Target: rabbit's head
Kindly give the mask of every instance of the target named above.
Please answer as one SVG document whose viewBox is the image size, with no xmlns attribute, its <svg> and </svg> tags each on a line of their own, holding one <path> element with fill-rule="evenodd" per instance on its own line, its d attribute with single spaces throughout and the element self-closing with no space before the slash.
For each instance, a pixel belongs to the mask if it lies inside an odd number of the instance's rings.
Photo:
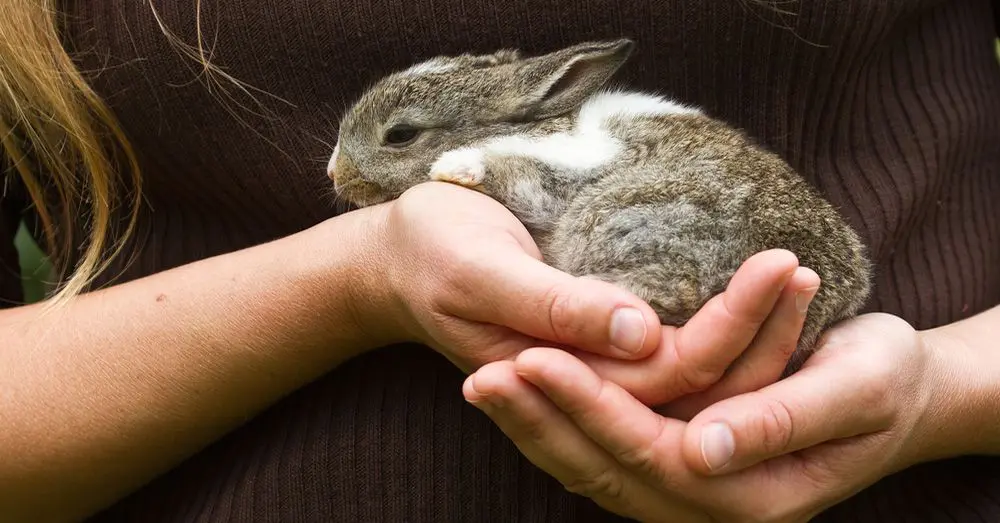
<svg viewBox="0 0 1000 523">
<path fill-rule="evenodd" d="M 582 43 L 541 56 L 523 57 L 515 50 L 504 50 L 485 55 L 441 56 L 385 77 L 364 93 L 341 121 L 338 140 L 327 171 L 341 197 L 359 206 L 371 205 L 393 199 L 412 186 L 428 180 L 428 172 L 435 159 L 444 152 L 492 138 L 539 128 L 545 122 L 570 113 L 604 86 L 631 54 L 633 44 L 628 38 L 614 41 Z"/>
</svg>

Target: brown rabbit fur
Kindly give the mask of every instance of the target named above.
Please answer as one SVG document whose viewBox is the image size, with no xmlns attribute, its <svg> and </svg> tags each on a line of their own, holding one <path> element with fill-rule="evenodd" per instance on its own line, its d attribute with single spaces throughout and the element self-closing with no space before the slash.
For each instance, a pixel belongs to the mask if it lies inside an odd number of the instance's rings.
<svg viewBox="0 0 1000 523">
<path fill-rule="evenodd" d="M 652 305 L 664 324 L 682 325 L 709 299 L 723 290 L 740 264 L 759 251 L 777 248 L 790 250 L 821 277 L 822 284 L 809 309 L 798 348 L 788 369 L 797 368 L 808 356 L 822 330 L 857 313 L 870 292 L 870 269 L 863 244 L 830 203 L 819 196 L 788 164 L 735 129 L 694 109 L 654 95 L 607 91 L 605 85 L 631 54 L 633 42 L 626 40 L 583 43 L 542 56 L 526 58 L 511 50 L 477 56 L 438 57 L 384 78 L 362 96 L 341 122 L 338 142 L 327 170 L 339 195 L 361 207 L 393 199 L 412 186 L 432 179 L 457 183 L 485 193 L 507 207 L 534 236 L 547 263 L 574 275 L 595 277 L 627 288 Z"/>
</svg>

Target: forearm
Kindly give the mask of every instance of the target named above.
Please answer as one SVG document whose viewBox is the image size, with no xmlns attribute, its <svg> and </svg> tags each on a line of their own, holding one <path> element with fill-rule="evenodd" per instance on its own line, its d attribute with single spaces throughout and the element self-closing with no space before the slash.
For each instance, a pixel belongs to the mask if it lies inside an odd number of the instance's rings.
<svg viewBox="0 0 1000 523">
<path fill-rule="evenodd" d="M 972 454 L 1000 454 L 1000 423 L 997 418 L 1000 411 L 1000 305 L 970 318 L 921 333 L 929 347 L 931 376 L 930 407 L 921 424 L 927 432 L 922 458 L 930 460 Z"/>
<path fill-rule="evenodd" d="M 352 213 L 292 237 L 203 261 L 77 298 L 62 308 L 42 315 L 38 305 L 0 313 L 0 428 L 0 514 L 20 522 L 78 518 L 117 498 L 206 445 L 276 400 L 371 345 L 355 317 L 349 297 L 353 266 L 364 253 L 357 253 L 363 213 Z"/>
</svg>

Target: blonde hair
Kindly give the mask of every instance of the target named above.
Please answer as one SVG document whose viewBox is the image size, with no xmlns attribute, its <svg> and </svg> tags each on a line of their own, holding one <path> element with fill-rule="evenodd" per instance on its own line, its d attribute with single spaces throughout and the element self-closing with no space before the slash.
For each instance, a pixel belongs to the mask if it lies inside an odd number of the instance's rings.
<svg viewBox="0 0 1000 523">
<path fill-rule="evenodd" d="M 59 23 L 55 0 L 8 0 L 0 17 L 0 139 L 4 161 L 4 188 L 10 180 L 6 177 L 18 176 L 29 196 L 42 226 L 47 254 L 62 277 L 52 298 L 58 302 L 87 288 L 120 252 L 135 226 L 141 201 L 141 178 L 136 158 L 119 124 L 110 110 L 88 84 L 63 47 L 58 31 Z M 73 236 L 82 215 L 87 236 L 84 241 Z M 128 217 L 122 230 L 118 219 L 123 216 Z M 78 257 L 72 254 L 78 245 L 82 249 Z"/>
</svg>

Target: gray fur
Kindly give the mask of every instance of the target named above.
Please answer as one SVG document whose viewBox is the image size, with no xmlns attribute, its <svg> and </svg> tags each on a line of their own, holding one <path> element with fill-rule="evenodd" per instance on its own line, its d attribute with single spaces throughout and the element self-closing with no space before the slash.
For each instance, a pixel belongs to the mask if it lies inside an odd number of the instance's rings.
<svg viewBox="0 0 1000 523">
<path fill-rule="evenodd" d="M 579 122 L 580 108 L 600 91 L 632 51 L 630 40 L 585 43 L 538 57 L 522 58 L 515 50 L 480 56 L 436 57 L 424 73 L 402 72 L 384 78 L 364 95 L 342 121 L 338 145 L 340 153 L 330 172 L 340 195 L 361 207 L 393 199 L 410 187 L 428 180 L 431 167 L 444 152 L 474 146 L 484 151 L 485 178 L 467 185 L 491 196 L 511 210 L 532 233 L 548 263 L 571 274 L 596 277 L 625 287 L 650 303 L 664 324 L 682 325 L 710 298 L 724 289 L 741 262 L 761 251 L 780 247 L 796 253 L 802 266 L 816 270 L 823 283 L 809 310 L 799 347 L 789 369 L 800 366 L 825 327 L 856 314 L 870 293 L 870 267 L 863 244 L 837 211 L 776 155 L 755 144 L 744 133 L 697 111 L 652 115 L 620 115 L 606 121 L 603 131 L 620 146 L 612 161 L 570 170 L 526 155 L 490 152 L 489 141 L 514 134 L 538 138 L 571 131 Z M 400 149 L 381 145 L 385 130 L 400 122 L 424 129 L 415 143 Z"/>
</svg>

